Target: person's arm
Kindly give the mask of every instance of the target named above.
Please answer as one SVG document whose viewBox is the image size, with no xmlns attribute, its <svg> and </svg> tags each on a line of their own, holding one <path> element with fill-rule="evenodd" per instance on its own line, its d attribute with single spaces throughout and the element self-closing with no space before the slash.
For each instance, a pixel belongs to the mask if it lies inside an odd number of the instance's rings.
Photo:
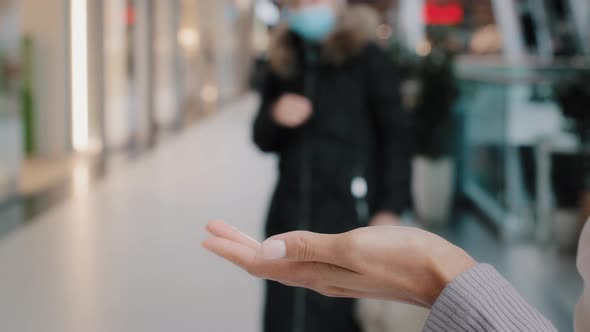
<svg viewBox="0 0 590 332">
<path fill-rule="evenodd" d="M 281 96 L 277 90 L 278 83 L 276 76 L 267 68 L 262 82 L 261 95 L 261 101 L 258 112 L 255 119 L 253 129 L 253 139 L 256 145 L 264 152 L 278 152 L 286 139 L 288 129 L 277 124 L 272 115 L 273 108 Z"/>
<path fill-rule="evenodd" d="M 369 105 L 373 118 L 378 141 L 378 156 L 380 163 L 378 206 L 378 211 L 391 213 L 395 215 L 401 214 L 405 209 L 409 208 L 410 202 L 411 158 L 413 146 L 413 139 L 409 114 L 403 110 L 401 95 L 400 78 L 396 66 L 381 49 L 374 45 L 368 48 L 369 68 L 368 77 Z"/>
<path fill-rule="evenodd" d="M 261 244 L 223 222 L 213 222 L 208 225 L 208 230 L 212 236 L 202 244 L 205 248 L 248 271 L 252 275 L 280 282 L 286 285 L 308 288 L 327 296 L 335 297 L 383 299 L 417 305 L 433 310 L 425 328 L 426 332 L 474 331 L 491 332 L 523 331 L 554 332 L 555 328 L 532 307 L 490 266 L 477 264 L 467 253 L 438 236 L 415 228 L 393 227 L 372 227 L 358 229 L 344 234 L 328 235 L 305 232 L 292 232 L 272 237 Z"/>
<path fill-rule="evenodd" d="M 448 285 L 443 291 L 433 306 L 424 328 L 424 332 L 442 332 L 471 331 L 486 332 L 491 331 L 498 332 L 511 331 L 534 332 L 553 332 L 558 331 L 539 312 L 528 304 L 511 285 L 490 265 L 479 265 L 462 274 Z"/>
<path fill-rule="evenodd" d="M 267 152 L 279 152 L 288 142 L 297 129 L 308 121 L 313 114 L 313 107 L 311 102 L 306 97 L 292 93 L 284 92 L 278 89 L 279 83 L 277 77 L 273 74 L 269 72 L 265 80 L 262 92 L 262 99 L 259 111 L 255 120 L 253 133 L 255 142 L 262 151 Z"/>
</svg>

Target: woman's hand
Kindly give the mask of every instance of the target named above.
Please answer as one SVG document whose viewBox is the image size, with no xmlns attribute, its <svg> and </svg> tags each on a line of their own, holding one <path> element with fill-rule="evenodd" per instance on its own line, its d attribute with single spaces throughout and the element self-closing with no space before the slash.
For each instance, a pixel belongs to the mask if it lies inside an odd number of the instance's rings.
<svg viewBox="0 0 590 332">
<path fill-rule="evenodd" d="M 448 283 L 464 272 L 474 267 L 476 263 L 467 253 L 436 235 L 418 229 L 398 227 L 374 227 L 364 228 L 337 235 L 325 235 L 307 232 L 293 232 L 272 237 L 261 244 L 230 226 L 222 222 L 212 222 L 206 227 L 212 236 L 202 244 L 205 248 L 242 268 L 254 276 L 280 282 L 286 285 L 308 288 L 327 296 L 354 298 L 373 298 L 404 302 L 430 308 L 434 303 Z"/>
<path fill-rule="evenodd" d="M 384 211 L 376 214 L 372 217 L 369 223 L 370 226 L 399 226 L 401 223 L 399 218 L 395 215 L 389 212 Z"/>
<path fill-rule="evenodd" d="M 306 123 L 311 117 L 313 113 L 312 103 L 305 97 L 294 94 L 284 94 L 275 105 L 272 111 L 272 116 L 275 122 L 284 127 L 291 128 L 291 129 L 299 127 Z"/>
</svg>

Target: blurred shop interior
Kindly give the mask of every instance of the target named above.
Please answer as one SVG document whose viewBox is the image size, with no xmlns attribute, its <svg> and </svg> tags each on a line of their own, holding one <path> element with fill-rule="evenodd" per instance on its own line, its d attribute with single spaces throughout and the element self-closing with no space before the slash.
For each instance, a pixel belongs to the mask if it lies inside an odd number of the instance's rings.
<svg viewBox="0 0 590 332">
<path fill-rule="evenodd" d="M 356 0 L 350 2 L 371 4 L 382 19 L 374 37 L 401 69 L 403 102 L 409 112 L 415 110 L 418 150 L 413 163 L 415 216 L 442 235 L 465 243 L 482 257 L 500 264 L 494 255 L 510 243 L 525 247 L 543 263 L 530 273 L 545 275 L 540 282 L 564 282 L 548 297 L 529 292 L 565 332 L 572 328 L 569 320 L 581 283 L 575 272 L 575 250 L 579 233 L 590 212 L 590 1 L 584 0 Z M 43 222 L 43 214 L 75 196 L 80 180 L 89 188 L 152 153 L 225 113 L 228 107 L 254 96 L 259 86 L 272 27 L 280 21 L 281 11 L 273 0 L 0 0 L 0 243 L 33 222 Z M 458 222 L 466 213 L 475 221 L 476 237 Z M 476 236 L 491 240 L 487 247 Z M 250 117 L 239 126 L 250 127 Z M 194 156 L 206 163 L 209 156 Z M 520 276 L 524 288 L 529 279 Z M 250 176 L 245 168 L 242 177 Z"/>
<path fill-rule="evenodd" d="M 104 173 L 105 160 L 117 165 L 151 147 L 157 142 L 202 118 L 217 111 L 218 104 L 244 94 L 250 62 L 253 18 L 250 12 L 250 1 L 81 1 L 58 1 L 45 2 L 29 1 L 2 1 L 2 35 L 1 54 L 3 70 L 2 85 L 2 140 L 0 178 L 1 197 L 5 200 L 14 196 L 33 196 L 37 193 L 62 188 L 78 164 L 89 165 L 93 173 Z"/>
</svg>

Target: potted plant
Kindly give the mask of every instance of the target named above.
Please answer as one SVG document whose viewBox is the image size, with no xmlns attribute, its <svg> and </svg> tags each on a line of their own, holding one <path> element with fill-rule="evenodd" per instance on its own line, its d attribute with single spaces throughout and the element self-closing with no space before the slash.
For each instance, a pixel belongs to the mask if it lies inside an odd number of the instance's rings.
<svg viewBox="0 0 590 332">
<path fill-rule="evenodd" d="M 414 112 L 416 131 L 416 156 L 413 161 L 413 182 L 412 187 L 416 212 L 421 221 L 429 225 L 441 224 L 447 221 L 450 215 L 454 193 L 455 169 L 455 164 L 452 152 L 454 127 L 453 114 L 454 105 L 458 95 L 458 91 L 454 71 L 454 57 L 452 53 L 443 48 L 434 48 L 431 52 L 420 60 L 418 71 L 418 78 L 421 85 L 419 97 Z"/>
<path fill-rule="evenodd" d="M 555 231 L 555 236 L 558 246 L 562 248 L 575 247 L 579 232 L 590 215 L 590 97 L 590 70 L 582 70 L 572 76 L 558 82 L 554 88 L 556 100 L 565 118 L 570 120 L 569 128 L 577 137 L 580 144 L 580 152 L 570 159 L 571 166 L 566 169 L 572 174 L 567 175 L 575 180 L 568 186 L 562 185 L 559 174 L 554 174 L 554 185 L 557 197 L 572 195 L 575 207 L 579 209 L 579 212 L 570 212 L 571 217 L 568 223 L 564 218 L 556 218 Z"/>
</svg>

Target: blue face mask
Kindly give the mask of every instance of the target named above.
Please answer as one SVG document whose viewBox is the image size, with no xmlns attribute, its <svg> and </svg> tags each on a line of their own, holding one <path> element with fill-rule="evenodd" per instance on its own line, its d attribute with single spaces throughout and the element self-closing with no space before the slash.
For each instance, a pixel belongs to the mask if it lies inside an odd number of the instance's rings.
<svg viewBox="0 0 590 332">
<path fill-rule="evenodd" d="M 315 5 L 299 10 L 286 12 L 286 17 L 291 30 L 303 38 L 309 41 L 318 42 L 324 40 L 332 31 L 336 24 L 336 17 L 332 9 L 329 5 Z"/>
</svg>

